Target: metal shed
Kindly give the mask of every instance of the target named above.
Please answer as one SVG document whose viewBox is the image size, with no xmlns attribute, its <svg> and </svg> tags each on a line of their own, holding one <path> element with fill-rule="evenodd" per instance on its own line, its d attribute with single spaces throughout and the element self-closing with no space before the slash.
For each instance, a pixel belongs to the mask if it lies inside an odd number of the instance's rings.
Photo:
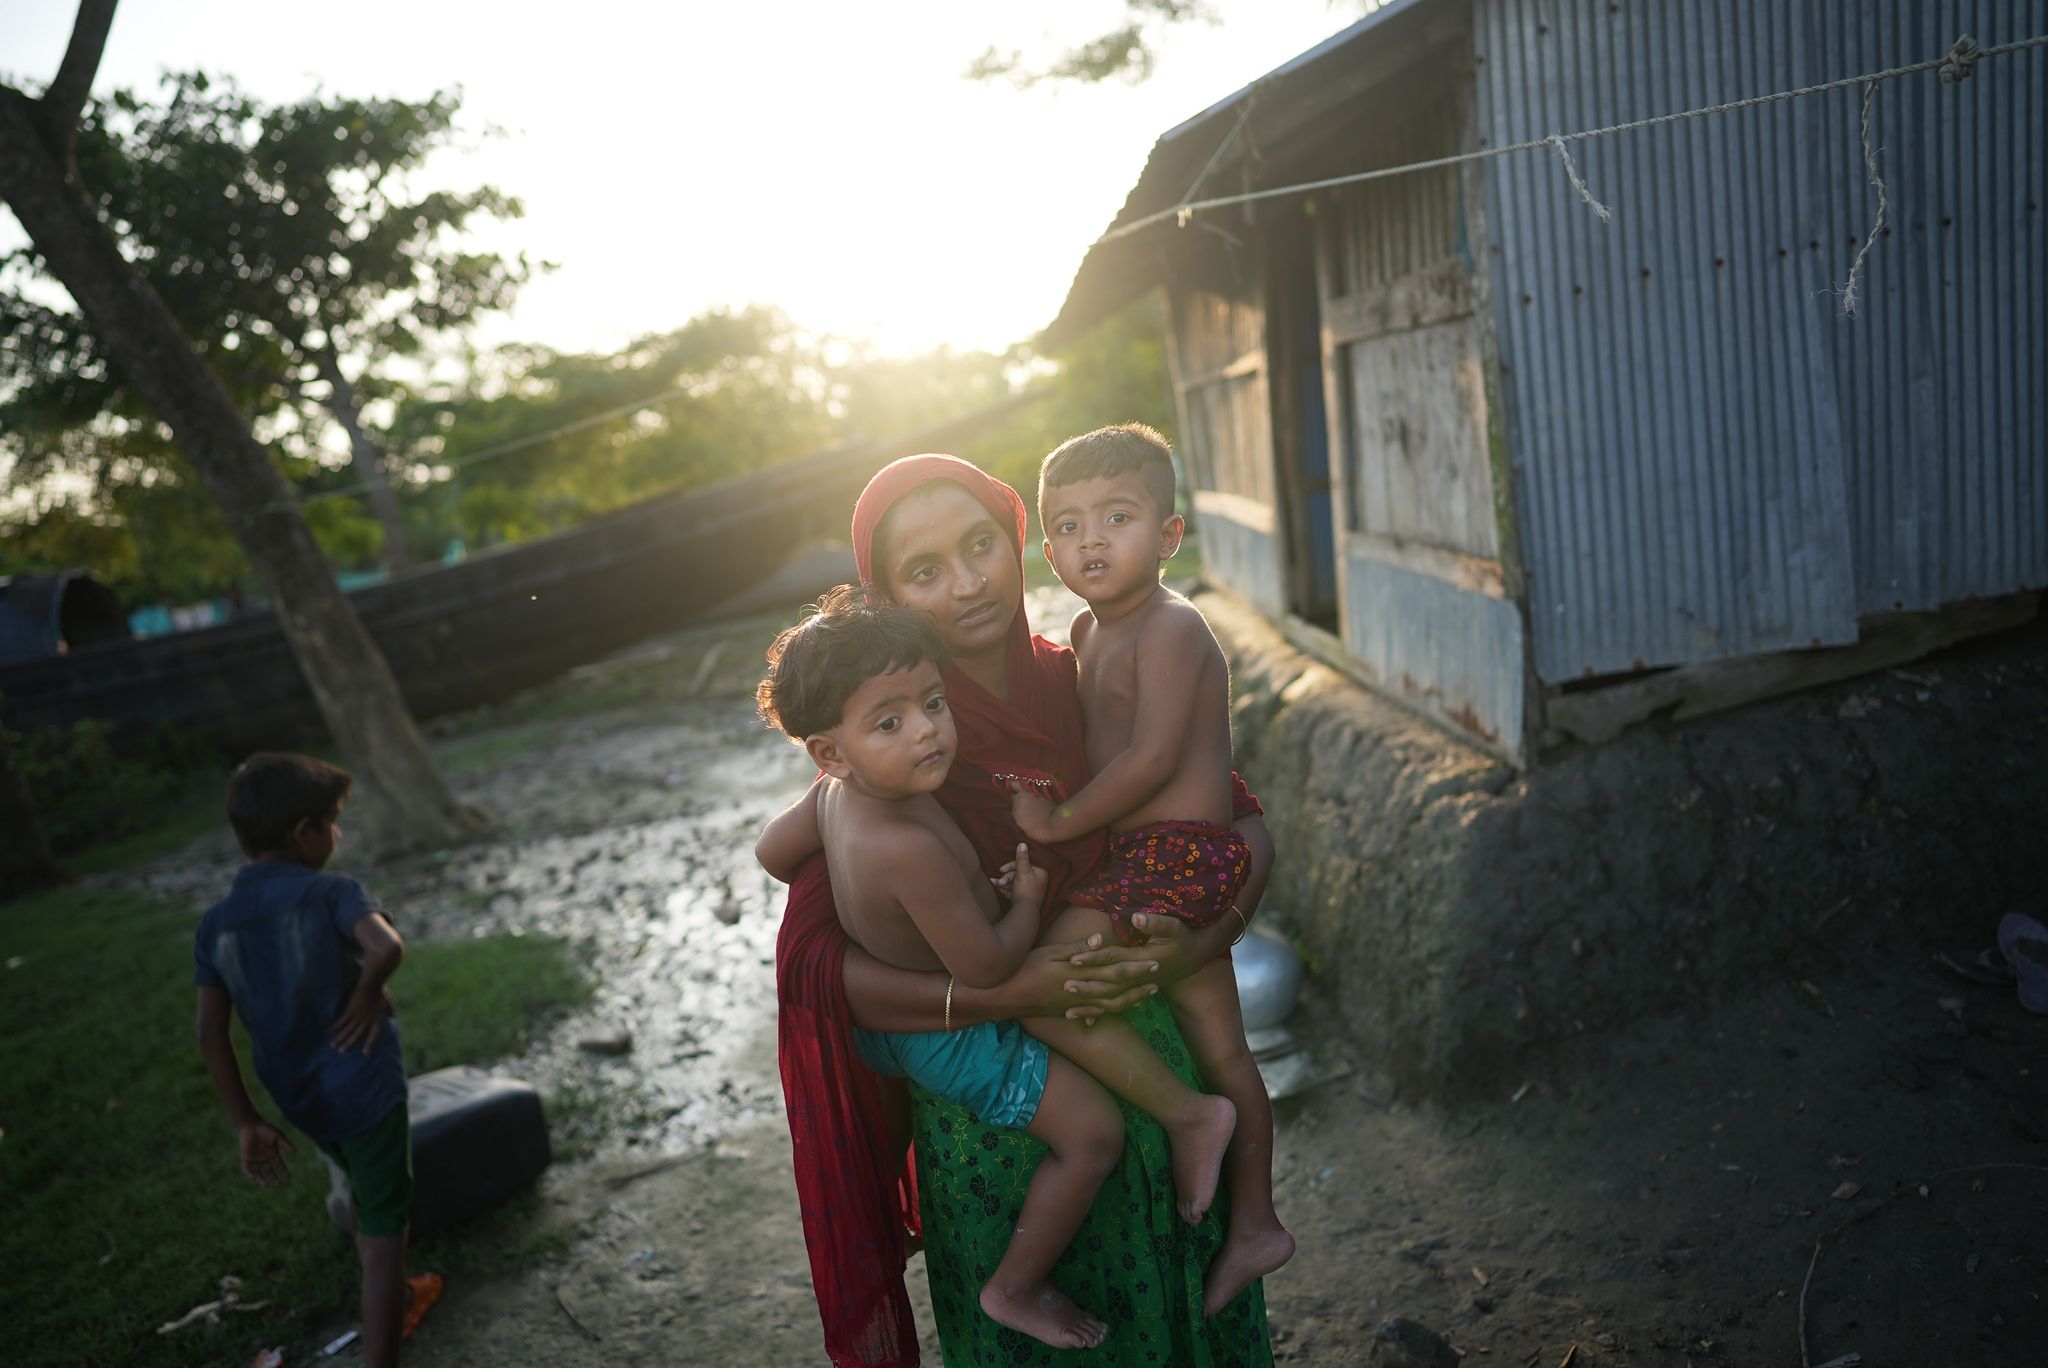
<svg viewBox="0 0 2048 1368">
<path fill-rule="evenodd" d="M 1608 0 L 1398 0 L 1162 136 L 1111 232 L 1167 211 L 1162 221 L 1093 246 L 1048 337 L 1055 344 L 1146 287 L 1165 287 L 1172 370 L 1206 562 L 1215 577 L 1360 677 L 1480 744 L 1523 763 L 1552 740 L 1596 739 L 1660 707 L 1694 713 L 1900 659 L 1960 634 L 2028 615 L 2048 572 L 2048 229 L 2048 46 L 1996 56 L 1953 85 L 1926 71 L 1884 81 L 1872 103 L 1871 146 L 1886 185 L 1890 216 L 1864 266 L 1857 317 L 1844 318 L 1838 292 L 1876 211 L 1859 135 L 1860 85 L 1569 143 L 1578 174 L 1614 216 L 1599 222 L 1550 150 L 1522 151 L 1174 215 L 1176 205 L 1324 181 L 1766 95 L 1938 57 L 1964 33 L 1989 46 L 2048 33 L 2048 1 L 1713 0 L 1684 6 Z"/>
</svg>

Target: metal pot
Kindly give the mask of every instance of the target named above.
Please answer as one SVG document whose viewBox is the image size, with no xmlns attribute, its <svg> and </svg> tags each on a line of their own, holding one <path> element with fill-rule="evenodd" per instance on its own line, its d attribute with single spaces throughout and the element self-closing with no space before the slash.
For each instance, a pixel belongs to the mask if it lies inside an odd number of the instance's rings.
<svg viewBox="0 0 2048 1368">
<path fill-rule="evenodd" d="M 1254 928 L 1231 951 L 1245 1028 L 1248 1032 L 1278 1026 L 1291 1014 L 1298 1000 L 1305 972 L 1302 961 L 1286 940 L 1261 928 Z"/>
</svg>

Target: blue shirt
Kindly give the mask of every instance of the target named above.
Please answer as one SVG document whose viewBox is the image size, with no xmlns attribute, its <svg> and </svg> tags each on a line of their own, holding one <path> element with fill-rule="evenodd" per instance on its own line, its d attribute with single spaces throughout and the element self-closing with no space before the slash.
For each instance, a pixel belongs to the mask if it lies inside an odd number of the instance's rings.
<svg viewBox="0 0 2048 1368">
<path fill-rule="evenodd" d="M 256 1075 L 289 1121 L 318 1142 L 347 1140 L 373 1126 L 407 1095 L 397 1022 L 390 1018 L 367 1056 L 359 1043 L 344 1053 L 330 1044 L 333 1026 L 361 978 L 363 956 L 353 934 L 357 920 L 382 909 L 358 881 L 280 859 L 245 864 L 228 895 L 208 911 L 198 929 L 195 945 L 195 984 L 225 990 L 251 1037 Z"/>
</svg>

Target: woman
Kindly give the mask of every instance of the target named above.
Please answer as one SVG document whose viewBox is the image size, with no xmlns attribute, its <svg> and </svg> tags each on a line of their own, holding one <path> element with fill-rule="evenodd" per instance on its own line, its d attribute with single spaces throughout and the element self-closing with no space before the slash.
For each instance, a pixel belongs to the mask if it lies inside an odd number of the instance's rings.
<svg viewBox="0 0 2048 1368">
<path fill-rule="evenodd" d="M 1211 1319 L 1201 1317 L 1203 1270 L 1221 1240 L 1218 1213 L 1191 1227 L 1176 1216 L 1167 1142 L 1153 1121 L 1125 1107 L 1126 1154 L 1053 1277 L 1076 1303 L 1112 1325 L 1110 1339 L 1092 1352 L 1054 1350 L 983 1317 L 975 1294 L 1000 1258 L 1041 1146 L 1024 1133 L 986 1129 L 961 1108 L 915 1090 L 906 1114 L 897 1081 L 880 1079 L 857 1060 L 849 1028 L 925 1032 L 953 1024 L 1063 1013 L 1085 1019 L 1118 1009 L 1189 1082 L 1195 1070 L 1157 988 L 1224 951 L 1231 927 L 1196 930 L 1170 918 L 1152 918 L 1143 947 L 1041 947 L 1006 985 L 973 991 L 940 974 L 895 969 L 869 957 L 839 932 L 822 857 L 814 857 L 793 882 L 777 954 L 781 1064 L 806 1234 L 829 1354 L 835 1364 L 888 1368 L 917 1363 L 917 1345 L 900 1273 L 922 1213 L 927 1267 L 943 1357 L 949 1367 L 1020 1364 L 1168 1364 L 1183 1368 L 1271 1364 L 1262 1290 L 1256 1283 Z M 1015 848 L 1007 779 L 1051 776 L 1071 793 L 1088 780 L 1073 653 L 1031 636 L 1023 614 L 1024 503 L 1012 488 L 955 457 L 927 455 L 900 459 L 871 480 L 856 506 L 852 532 L 861 577 L 899 603 L 930 613 L 951 658 L 945 677 L 961 746 L 940 798 L 993 873 Z M 1047 907 L 1094 869 L 1106 847 L 1098 833 L 1032 853 L 1052 876 Z M 1254 907 L 1272 858 L 1256 803 L 1240 790 L 1240 824 L 1255 854 L 1242 905 Z M 915 1143 L 914 1168 L 902 1164 L 905 1132 Z"/>
</svg>

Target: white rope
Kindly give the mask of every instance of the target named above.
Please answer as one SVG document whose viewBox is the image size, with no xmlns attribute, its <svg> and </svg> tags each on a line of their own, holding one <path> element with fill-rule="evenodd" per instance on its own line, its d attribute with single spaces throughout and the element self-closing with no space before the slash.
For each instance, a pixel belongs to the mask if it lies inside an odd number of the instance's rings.
<svg viewBox="0 0 2048 1368">
<path fill-rule="evenodd" d="M 1192 201 L 1199 192 L 1218 163 L 1236 142 L 1239 136 L 1245 129 L 1257 105 L 1257 92 L 1255 88 L 1246 98 L 1245 107 L 1227 135 L 1218 145 L 1179 201 L 1182 205 Z"/>
<path fill-rule="evenodd" d="M 1844 316 L 1852 318 L 1856 316 L 1857 288 L 1858 280 L 1866 259 L 1886 223 L 1888 203 L 1886 186 L 1880 174 L 1871 139 L 1871 120 L 1873 104 L 1878 87 L 1874 80 L 1864 90 L 1860 122 L 1861 149 L 1870 184 L 1876 189 L 1877 208 L 1869 233 L 1854 258 L 1845 284 L 1840 292 Z M 1948 80 L 1947 68 L 1943 67 L 1943 79 Z"/>
<path fill-rule="evenodd" d="M 1593 197 L 1578 172 L 1571 156 L 1560 135 L 1553 133 L 1545 140 L 1552 148 L 1561 161 L 1572 186 L 1601 223 L 1606 224 L 1612 219 L 1609 209 Z"/>
<path fill-rule="evenodd" d="M 1977 61 L 2048 44 L 2047 34 L 1989 47 L 1981 47 L 1968 37 L 1960 38 L 1944 56 L 1865 74 L 1607 126 L 1532 139 L 1503 146 L 1256 191 L 1177 204 L 1106 231 L 1091 244 L 1091 248 L 1117 240 L 1172 218 L 1185 227 L 1196 214 L 1214 209 L 1308 193 L 1540 149 L 1552 149 L 1556 144 L 1613 135 L 1776 103 L 1853 87 L 1864 86 L 1939 68 L 1947 85 L 1967 78 Z"/>
</svg>

